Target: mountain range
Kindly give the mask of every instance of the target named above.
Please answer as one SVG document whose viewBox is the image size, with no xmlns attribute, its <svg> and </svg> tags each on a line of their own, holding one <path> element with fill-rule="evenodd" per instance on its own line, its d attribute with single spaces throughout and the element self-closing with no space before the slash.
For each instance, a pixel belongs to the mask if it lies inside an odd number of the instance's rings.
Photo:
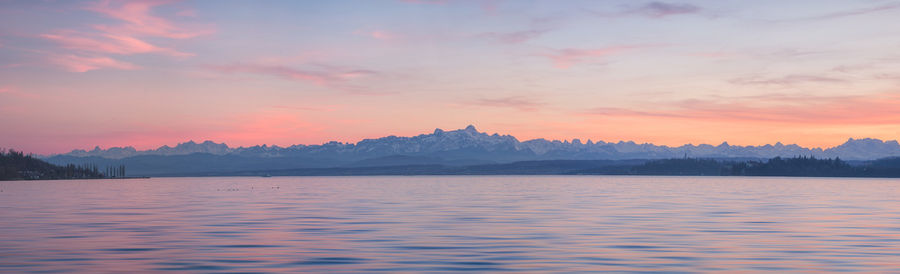
<svg viewBox="0 0 900 274">
<path fill-rule="evenodd" d="M 690 144 L 674 147 L 656 145 L 647 143 L 590 141 L 584 142 L 578 139 L 564 141 L 540 139 L 521 141 L 510 135 L 489 134 L 479 131 L 471 125 L 463 129 L 448 131 L 437 129 L 432 133 L 409 137 L 390 136 L 374 139 L 366 139 L 356 143 L 330 142 L 318 145 L 296 145 L 285 147 L 263 145 L 247 147 L 230 147 L 225 144 L 206 141 L 199 143 L 192 141 L 179 144 L 174 147 L 166 146 L 148 150 L 137 150 L 132 147 L 95 148 L 91 150 L 74 150 L 68 153 L 44 157 L 49 162 L 56 164 L 77 164 L 88 163 L 104 165 L 124 164 L 132 170 L 134 175 L 172 174 L 182 172 L 214 172 L 271 169 L 420 165 L 427 164 L 456 166 L 509 163 L 520 161 L 563 160 L 605 160 L 691 158 L 717 158 L 764 159 L 778 157 L 811 156 L 821 158 L 839 158 L 847 160 L 869 160 L 900 156 L 900 144 L 896 141 L 884 141 L 876 139 L 850 139 L 841 145 L 827 149 L 802 147 L 794 144 L 786 145 L 780 143 L 757 146 Z"/>
</svg>

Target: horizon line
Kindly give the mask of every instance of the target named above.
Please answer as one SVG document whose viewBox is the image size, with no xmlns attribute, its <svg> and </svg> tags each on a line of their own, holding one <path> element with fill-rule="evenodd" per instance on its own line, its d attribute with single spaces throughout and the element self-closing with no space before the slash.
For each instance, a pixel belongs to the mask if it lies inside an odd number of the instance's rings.
<svg viewBox="0 0 900 274">
<path fill-rule="evenodd" d="M 392 137 L 411 138 L 426 135 L 432 135 L 438 132 L 450 132 L 465 131 L 470 129 L 478 133 L 490 136 L 510 136 L 520 143 L 539 140 L 543 140 L 551 142 L 569 143 L 573 143 L 577 140 L 584 145 L 602 143 L 609 144 L 632 143 L 638 145 L 652 145 L 662 147 L 676 148 L 686 146 L 702 146 L 706 145 L 716 147 L 722 145 L 744 147 L 764 147 L 768 145 L 775 146 L 780 144 L 783 146 L 796 146 L 807 149 L 816 150 L 826 150 L 834 148 L 855 140 L 876 140 L 883 143 L 898 142 L 897 139 L 889 140 L 885 140 L 877 138 L 865 137 L 859 138 L 849 137 L 842 143 L 827 147 L 818 146 L 814 147 L 808 147 L 795 143 L 786 143 L 779 141 L 772 143 L 758 144 L 754 145 L 732 144 L 727 141 L 723 141 L 717 145 L 703 142 L 695 144 L 690 142 L 677 145 L 661 145 L 651 142 L 640 142 L 633 140 L 620 140 L 614 141 L 594 140 L 589 138 L 583 142 L 581 138 L 559 139 L 535 138 L 524 140 L 510 134 L 491 133 L 478 131 L 475 126 L 470 124 L 467 127 L 453 130 L 446 130 L 436 127 L 432 133 L 424 133 L 408 136 L 400 136 L 392 134 L 379 137 L 368 138 L 364 138 L 357 141 L 341 141 L 333 140 L 315 144 L 306 144 L 296 143 L 288 145 L 268 144 L 265 143 L 248 146 L 241 145 L 237 146 L 230 146 L 225 142 L 217 142 L 213 140 L 207 139 L 197 142 L 192 138 L 187 141 L 177 143 L 172 146 L 165 144 L 153 147 L 142 148 L 138 148 L 132 145 L 122 146 L 109 146 L 105 148 L 99 145 L 87 149 L 76 148 L 63 152 L 44 154 L 36 154 L 34 155 L 46 156 L 61 155 L 79 151 L 90 152 L 98 149 L 103 150 L 107 150 L 115 148 L 131 148 L 140 152 L 145 151 L 149 151 L 166 147 L 173 148 L 183 144 L 193 143 L 200 144 L 209 142 L 224 145 L 230 149 L 257 147 L 272 147 L 287 148 L 295 146 L 312 146 L 323 145 L 336 142 L 342 144 L 351 144 L 356 145 L 361 142 L 367 140 L 375 140 L 383 138 Z"/>
</svg>

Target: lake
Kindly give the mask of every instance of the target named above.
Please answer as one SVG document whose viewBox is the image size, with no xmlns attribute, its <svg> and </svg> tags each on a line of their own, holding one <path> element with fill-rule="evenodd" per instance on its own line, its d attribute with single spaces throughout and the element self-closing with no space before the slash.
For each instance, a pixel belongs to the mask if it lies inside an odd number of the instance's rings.
<svg viewBox="0 0 900 274">
<path fill-rule="evenodd" d="M 736 271 L 809 272 L 838 271 L 900 272 L 900 179 L 696 177 L 554 176 L 376 176 L 372 177 L 230 177 L 0 182 L 0 272 L 148 272 L 171 271 L 219 272 L 420 272 L 471 271 L 573 272 L 586 271 L 649 272 L 697 272 Z"/>
</svg>

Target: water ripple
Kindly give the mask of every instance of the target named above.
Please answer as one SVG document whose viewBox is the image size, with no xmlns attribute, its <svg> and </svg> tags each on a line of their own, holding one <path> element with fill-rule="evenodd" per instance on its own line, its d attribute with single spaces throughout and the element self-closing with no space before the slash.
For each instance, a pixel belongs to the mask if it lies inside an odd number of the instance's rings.
<svg viewBox="0 0 900 274">
<path fill-rule="evenodd" d="M 383 176 L 373 177 L 171 178 L 124 180 L 0 182 L 0 272 L 167 272 L 238 273 L 309 272 L 554 272 L 675 273 L 720 272 L 846 272 L 900 273 L 900 210 L 895 199 L 900 190 L 900 179 L 800 178 L 558 176 Z"/>
</svg>

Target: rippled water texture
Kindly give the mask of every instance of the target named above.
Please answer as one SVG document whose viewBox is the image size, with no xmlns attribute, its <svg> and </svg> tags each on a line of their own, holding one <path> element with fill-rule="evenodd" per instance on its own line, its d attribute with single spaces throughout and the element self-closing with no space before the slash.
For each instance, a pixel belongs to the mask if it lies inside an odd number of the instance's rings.
<svg viewBox="0 0 900 274">
<path fill-rule="evenodd" d="M 99 272 L 154 271 L 240 272 L 347 271 L 516 271 L 539 272 L 580 271 L 673 271 L 677 272 L 756 271 L 794 272 L 849 271 L 900 272 L 900 180 L 783 178 L 693 177 L 507 176 L 439 176 L 435 177 L 288 177 L 254 178 L 165 178 L 121 180 L 0 182 L 0 272 L 63 271 Z"/>
</svg>

